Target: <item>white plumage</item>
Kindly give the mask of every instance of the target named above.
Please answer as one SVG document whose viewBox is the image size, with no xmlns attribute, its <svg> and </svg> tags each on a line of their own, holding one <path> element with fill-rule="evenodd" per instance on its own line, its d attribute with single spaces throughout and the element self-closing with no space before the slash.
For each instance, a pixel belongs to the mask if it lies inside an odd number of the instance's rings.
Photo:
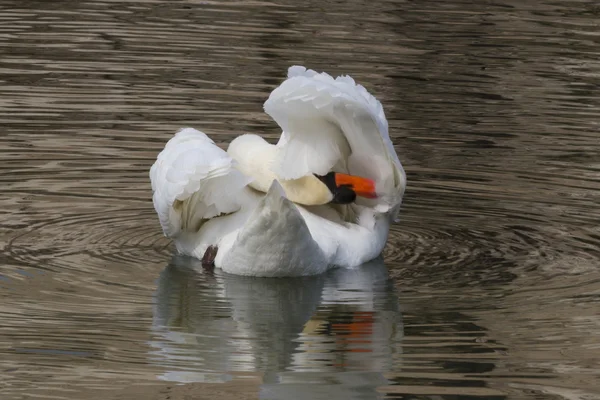
<svg viewBox="0 0 600 400">
<path fill-rule="evenodd" d="M 205 134 L 192 128 L 181 129 L 167 144 L 150 170 L 154 203 L 164 234 L 174 239 L 179 252 L 201 258 L 209 246 L 218 246 L 215 266 L 232 273 L 259 276 L 292 276 L 318 274 L 335 265 L 350 268 L 377 257 L 385 246 L 390 221 L 396 217 L 405 188 L 405 173 L 390 141 L 387 123 L 381 104 L 349 76 L 334 78 L 297 66 L 289 68 L 288 79 L 273 91 L 264 105 L 265 111 L 284 129 L 277 145 L 270 145 L 257 135 L 243 135 L 232 142 L 227 152 L 221 149 Z M 378 195 L 377 199 L 359 199 L 347 206 L 331 205 L 332 193 L 315 175 L 325 175 L 332 171 L 353 174 L 375 181 Z"/>
<path fill-rule="evenodd" d="M 150 175 L 153 192 L 153 202 L 165 235 L 169 237 L 176 237 L 183 231 L 197 231 L 202 220 L 206 220 L 221 214 L 227 214 L 237 211 L 241 208 L 243 197 L 237 196 L 251 180 L 234 168 L 235 161 L 223 150 L 216 146 L 212 140 L 203 133 L 192 128 L 185 128 L 178 132 L 166 145 L 151 168 Z"/>
<path fill-rule="evenodd" d="M 392 209 L 391 217 L 395 218 L 404 192 L 406 176 L 389 136 L 388 125 L 381 103 L 364 88 L 347 75 L 334 78 L 324 72 L 320 74 L 300 66 L 294 66 L 288 69 L 288 79 L 273 91 L 264 105 L 265 111 L 284 129 L 278 145 L 282 150 L 273 165 L 273 170 L 281 179 L 293 179 L 313 173 L 323 175 L 333 170 L 371 178 L 377 182 L 381 199 L 379 206 L 386 206 L 385 212 Z"/>
</svg>

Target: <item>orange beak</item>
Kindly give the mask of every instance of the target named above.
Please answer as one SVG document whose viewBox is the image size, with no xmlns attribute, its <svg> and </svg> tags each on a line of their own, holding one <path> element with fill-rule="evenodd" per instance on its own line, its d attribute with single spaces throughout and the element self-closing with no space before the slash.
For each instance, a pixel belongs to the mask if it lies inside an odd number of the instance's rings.
<svg viewBox="0 0 600 400">
<path fill-rule="evenodd" d="M 373 199 L 378 197 L 375 188 L 375 183 L 373 180 L 357 176 L 350 175 L 338 173 L 335 173 L 335 183 L 337 187 L 344 186 L 348 186 L 355 192 L 357 196 Z"/>
</svg>

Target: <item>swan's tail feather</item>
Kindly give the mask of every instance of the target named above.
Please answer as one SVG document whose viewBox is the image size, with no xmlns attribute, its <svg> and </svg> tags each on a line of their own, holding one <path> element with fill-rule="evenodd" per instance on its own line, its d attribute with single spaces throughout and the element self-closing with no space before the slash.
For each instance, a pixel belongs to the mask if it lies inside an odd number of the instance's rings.
<svg viewBox="0 0 600 400">
<path fill-rule="evenodd" d="M 237 170 L 234 162 L 225 151 L 221 149 L 205 134 L 192 128 L 186 128 L 179 131 L 164 147 L 150 171 L 150 176 L 153 192 L 153 202 L 164 234 L 169 237 L 177 237 L 179 233 L 197 231 L 205 220 L 221 215 L 237 211 L 241 206 L 240 192 L 249 183 L 250 179 Z"/>
<path fill-rule="evenodd" d="M 260 201 L 237 236 L 233 245 L 221 263 L 221 268 L 225 271 L 235 270 L 239 274 L 258 276 L 299 276 L 311 275 L 324 271 L 328 265 L 324 254 L 312 237 L 305 221 L 295 204 L 285 197 L 285 193 L 279 182 L 275 180 L 264 197 Z"/>
</svg>

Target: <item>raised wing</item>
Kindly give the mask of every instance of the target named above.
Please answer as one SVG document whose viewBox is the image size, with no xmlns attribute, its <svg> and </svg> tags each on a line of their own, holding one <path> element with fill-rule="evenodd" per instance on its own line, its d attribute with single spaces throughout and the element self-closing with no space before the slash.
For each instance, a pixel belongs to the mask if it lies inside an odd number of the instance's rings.
<svg viewBox="0 0 600 400">
<path fill-rule="evenodd" d="M 198 231 L 203 221 L 222 214 L 227 214 L 239 210 L 241 206 L 241 197 L 237 195 L 251 180 L 236 169 L 235 162 L 225 151 L 221 149 L 205 134 L 192 128 L 184 128 L 168 141 L 150 170 L 150 178 L 153 192 L 153 202 L 165 236 L 175 237 L 182 231 Z"/>
<path fill-rule="evenodd" d="M 278 144 L 281 150 L 272 167 L 273 171 L 280 179 L 294 179 L 311 174 L 324 175 L 331 171 L 344 172 L 374 179 L 381 197 L 374 203 L 384 211 L 391 211 L 395 218 L 404 192 L 406 181 L 405 173 L 389 137 L 387 121 L 381 103 L 364 88 L 347 75 L 334 78 L 325 73 L 318 73 L 300 66 L 293 66 L 288 69 L 288 79 L 273 91 L 264 105 L 265 110 L 284 130 Z"/>
</svg>

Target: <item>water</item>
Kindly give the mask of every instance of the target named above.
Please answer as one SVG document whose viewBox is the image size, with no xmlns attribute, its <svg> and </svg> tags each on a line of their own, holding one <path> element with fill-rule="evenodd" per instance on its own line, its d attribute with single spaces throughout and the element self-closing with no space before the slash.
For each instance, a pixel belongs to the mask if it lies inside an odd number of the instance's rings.
<svg viewBox="0 0 600 400">
<path fill-rule="evenodd" d="M 595 1 L 320 1 L 134 1 L 3 1 L 0 10 L 0 216 L 0 393 L 2 399 L 183 399 L 187 398 L 264 399 L 600 399 L 600 162 L 599 33 L 600 9 Z M 294 63 L 335 74 L 349 73 L 383 101 L 393 139 L 410 179 L 399 223 L 394 226 L 383 258 L 356 272 L 334 271 L 324 276 L 293 280 L 252 279 L 199 271 L 193 260 L 174 256 L 171 244 L 162 235 L 152 207 L 148 170 L 164 143 L 183 125 L 204 130 L 221 145 L 245 131 L 278 138 L 278 128 L 262 111 L 262 103 Z"/>
</svg>

